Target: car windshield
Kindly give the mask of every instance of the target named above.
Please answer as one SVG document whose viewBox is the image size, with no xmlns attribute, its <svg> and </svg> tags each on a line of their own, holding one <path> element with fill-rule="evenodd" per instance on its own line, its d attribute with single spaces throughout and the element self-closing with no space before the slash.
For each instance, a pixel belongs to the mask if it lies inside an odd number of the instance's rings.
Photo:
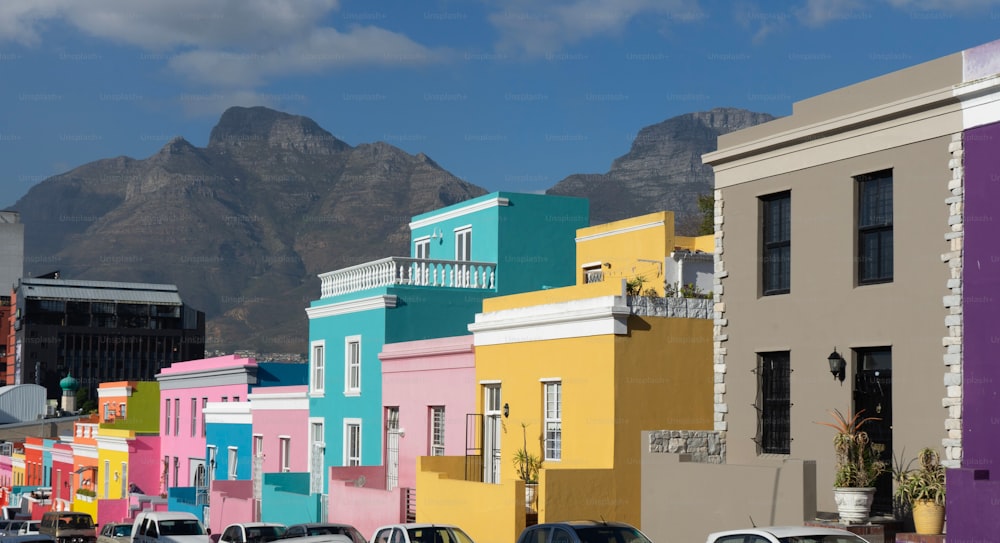
<svg viewBox="0 0 1000 543">
<path fill-rule="evenodd" d="M 282 526 L 261 526 L 259 527 L 247 528 L 246 533 L 248 543 L 265 543 L 283 537 L 286 528 Z"/>
<path fill-rule="evenodd" d="M 850 534 L 805 534 L 803 535 L 791 536 L 779 538 L 780 543 L 867 543 L 863 538 Z"/>
<path fill-rule="evenodd" d="M 93 521 L 90 515 L 85 514 L 81 515 L 71 515 L 63 516 L 58 519 L 58 526 L 62 528 L 85 529 L 95 528 L 94 527 Z"/>
<path fill-rule="evenodd" d="M 435 527 L 407 528 L 409 538 L 411 543 L 474 543 L 462 530 L 455 528 L 437 526 Z"/>
<path fill-rule="evenodd" d="M 114 531 L 113 533 L 114 537 L 123 537 L 130 536 L 132 532 L 132 524 L 122 524 L 114 527 Z"/>
<path fill-rule="evenodd" d="M 366 539 L 355 529 L 349 526 L 323 525 L 318 526 L 312 526 L 307 528 L 307 535 L 311 536 L 320 535 L 344 535 L 349 537 L 356 543 L 365 543 Z"/>
<path fill-rule="evenodd" d="M 194 519 L 180 519 L 178 520 L 163 520 L 159 521 L 159 535 L 204 535 L 205 533 L 200 522 Z"/>
<path fill-rule="evenodd" d="M 575 530 L 579 538 L 582 543 L 651 543 L 644 535 L 635 528 L 620 526 L 595 526 L 593 527 L 576 527 Z"/>
</svg>

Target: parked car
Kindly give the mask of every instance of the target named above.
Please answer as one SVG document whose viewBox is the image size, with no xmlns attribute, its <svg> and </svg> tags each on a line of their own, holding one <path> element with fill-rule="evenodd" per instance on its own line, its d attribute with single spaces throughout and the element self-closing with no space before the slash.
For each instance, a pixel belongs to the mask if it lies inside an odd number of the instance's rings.
<svg viewBox="0 0 1000 543">
<path fill-rule="evenodd" d="M 18 530 L 25 521 L 18 519 L 12 519 L 10 520 L 0 520 L 0 535 L 16 535 Z"/>
<path fill-rule="evenodd" d="M 774 527 L 758 527 L 747 529 L 722 531 L 709 534 L 706 543 L 869 543 L 865 539 L 849 531 L 834 528 L 799 526 L 776 526 Z"/>
<path fill-rule="evenodd" d="M 29 533 L 31 534 L 13 535 L 0 535 L 0 543 L 54 543 L 57 541 L 52 536 L 38 533 Z"/>
<path fill-rule="evenodd" d="M 405 523 L 384 526 L 376 529 L 371 539 L 371 543 L 475 543 L 466 533 L 456 526 L 441 524 Z"/>
<path fill-rule="evenodd" d="M 332 523 L 303 523 L 289 526 L 285 532 L 284 538 L 299 538 L 311 536 L 330 535 L 343 535 L 348 537 L 351 543 L 367 543 L 367 541 L 360 531 L 350 524 Z M 305 543 L 301 541 L 296 543 Z"/>
<path fill-rule="evenodd" d="M 209 543 L 209 537 L 202 523 L 194 514 L 187 512 L 153 511 L 140 511 L 133 522 L 132 537 L 132 543 Z"/>
<path fill-rule="evenodd" d="M 227 526 L 223 531 L 219 539 L 219 543 L 266 543 L 283 537 L 287 527 L 283 524 L 273 523 L 253 522 L 251 523 L 238 523 Z"/>
<path fill-rule="evenodd" d="M 117 523 L 112 522 L 104 524 L 98 536 L 97 543 L 130 543 L 132 539 L 131 537 L 132 527 L 132 523 Z"/>
<path fill-rule="evenodd" d="M 51 536 L 59 543 L 96 543 L 96 529 L 91 515 L 83 512 L 57 511 L 48 511 L 43 514 L 39 527 L 39 533 Z"/>
<path fill-rule="evenodd" d="M 566 521 L 538 524 L 525 528 L 518 537 L 518 543 L 651 543 L 650 539 L 638 529 L 626 523 L 597 521 Z"/>
<path fill-rule="evenodd" d="M 40 520 L 25 520 L 22 525 L 18 529 L 15 535 L 24 535 L 39 534 Z M 14 535 L 13 533 L 10 535 Z"/>
</svg>

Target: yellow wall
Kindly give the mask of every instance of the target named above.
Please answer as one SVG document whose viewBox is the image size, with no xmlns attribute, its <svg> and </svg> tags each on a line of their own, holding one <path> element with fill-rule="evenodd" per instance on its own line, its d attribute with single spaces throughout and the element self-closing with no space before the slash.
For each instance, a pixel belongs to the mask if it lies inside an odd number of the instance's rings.
<svg viewBox="0 0 1000 543">
<path fill-rule="evenodd" d="M 619 485 L 615 471 L 610 469 L 587 469 L 581 470 L 566 469 L 562 470 L 545 470 L 540 477 L 538 505 L 538 522 L 556 522 L 570 520 L 593 519 L 618 520 L 622 518 L 621 506 L 630 505 L 617 496 Z M 639 504 L 630 504 L 637 509 Z"/>
<path fill-rule="evenodd" d="M 558 378 L 562 380 L 563 427 L 562 460 L 543 462 L 544 469 L 612 468 L 614 460 L 614 390 L 611 384 L 614 378 L 614 344 L 612 335 L 517 343 L 476 347 L 476 381 L 501 380 L 501 403 L 510 405 L 510 416 L 502 421 L 505 429 L 501 437 L 501 479 L 517 478 L 513 461 L 516 451 L 524 446 L 526 439 L 528 452 L 542 458 L 543 418 L 543 378 Z M 477 393 L 479 412 L 482 412 L 483 393 L 481 385 Z"/>
<path fill-rule="evenodd" d="M 18 453 L 16 452 L 12 454 L 12 459 L 18 459 L 21 461 L 16 463 L 12 462 L 12 486 L 20 486 L 24 485 L 26 481 L 25 458 L 25 454 L 22 452 Z"/>
<path fill-rule="evenodd" d="M 714 253 L 715 245 L 714 234 L 710 234 L 706 235 L 693 237 L 685 237 L 679 236 L 675 237 L 675 247 L 692 251 L 700 251 L 708 253 Z"/>
<path fill-rule="evenodd" d="M 604 282 L 620 283 L 621 279 L 630 279 L 641 275 L 646 281 L 644 288 L 655 288 L 662 296 L 663 290 L 663 259 L 675 248 L 674 231 L 674 213 L 663 211 L 581 229 L 577 231 L 577 239 L 600 234 L 604 234 L 657 222 L 663 222 L 661 226 L 636 230 L 577 242 L 576 270 L 579 284 L 583 283 L 582 265 L 593 262 L 610 263 L 610 267 L 604 267 Z"/>
<path fill-rule="evenodd" d="M 103 499 L 105 495 L 104 480 L 105 461 L 110 462 L 110 471 L 108 477 L 108 488 L 107 499 L 120 499 L 128 496 L 121 493 L 121 477 L 128 477 L 128 473 L 122 474 L 122 462 L 128 463 L 130 454 L 126 451 L 118 451 L 98 447 L 98 478 L 96 488 L 98 498 Z M 134 439 L 134 432 L 126 430 L 118 430 L 102 428 L 100 432 L 102 437 L 118 437 L 124 439 Z M 115 479 L 116 473 L 119 479 Z"/>
<path fill-rule="evenodd" d="M 457 524 L 477 543 L 513 543 L 525 526 L 525 499 L 524 482 L 508 479 L 499 484 L 486 484 L 461 480 L 464 475 L 464 457 L 419 457 L 417 469 L 417 523 L 444 523 Z M 433 471 L 440 468 L 443 472 Z"/>
</svg>

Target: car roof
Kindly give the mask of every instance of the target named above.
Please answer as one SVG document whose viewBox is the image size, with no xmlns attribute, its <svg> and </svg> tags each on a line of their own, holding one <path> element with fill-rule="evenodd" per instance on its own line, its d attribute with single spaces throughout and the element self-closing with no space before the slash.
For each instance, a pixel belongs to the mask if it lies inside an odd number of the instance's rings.
<svg viewBox="0 0 1000 543">
<path fill-rule="evenodd" d="M 551 526 L 589 527 L 600 526 L 623 527 L 636 528 L 630 524 L 614 521 L 575 520 L 571 520 L 569 521 L 563 521 L 543 523 L 533 525 L 542 527 Z"/>
<path fill-rule="evenodd" d="M 770 534 L 778 538 L 806 535 L 845 535 L 858 536 L 850 531 L 841 529 L 825 527 L 793 526 L 769 526 L 716 532 L 709 534 L 709 539 L 730 535 L 739 534 L 754 534 L 759 535 Z"/>
<path fill-rule="evenodd" d="M 394 524 L 382 526 L 377 529 L 391 528 L 395 527 L 407 529 L 416 528 L 429 528 L 433 527 L 454 528 L 459 528 L 456 526 L 451 524 L 429 523 L 403 523 L 399 524 Z"/>
<path fill-rule="evenodd" d="M 255 527 L 284 527 L 284 524 L 268 522 L 245 522 L 243 523 L 235 523 L 228 525 L 231 526 L 239 525 L 241 526 L 250 528 Z"/>
<path fill-rule="evenodd" d="M 354 526 L 350 524 L 344 523 L 329 523 L 311 522 L 309 523 L 300 523 L 289 525 L 289 528 L 293 527 L 304 527 L 308 528 L 319 527 L 335 527 L 339 528 L 343 527 L 350 528 L 354 528 Z"/>
<path fill-rule="evenodd" d="M 159 519 L 167 520 L 190 519 L 199 520 L 193 513 L 174 511 L 142 511 L 137 517 L 144 515 L 147 517 L 151 517 Z"/>
</svg>

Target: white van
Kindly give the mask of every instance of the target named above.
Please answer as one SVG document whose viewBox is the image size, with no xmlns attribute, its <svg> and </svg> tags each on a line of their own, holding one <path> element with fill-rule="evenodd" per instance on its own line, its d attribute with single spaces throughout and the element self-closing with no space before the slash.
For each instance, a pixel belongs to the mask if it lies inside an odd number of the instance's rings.
<svg viewBox="0 0 1000 543">
<path fill-rule="evenodd" d="M 141 511 L 133 522 L 132 543 L 209 543 L 209 538 L 203 525 L 194 514 L 186 512 L 152 511 Z"/>
</svg>

